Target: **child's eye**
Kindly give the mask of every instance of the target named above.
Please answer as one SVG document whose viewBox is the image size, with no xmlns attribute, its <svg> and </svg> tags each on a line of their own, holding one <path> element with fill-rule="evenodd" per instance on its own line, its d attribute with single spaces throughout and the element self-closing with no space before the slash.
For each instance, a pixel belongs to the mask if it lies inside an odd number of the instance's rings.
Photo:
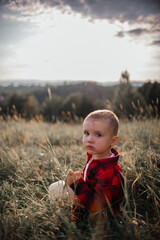
<svg viewBox="0 0 160 240">
<path fill-rule="evenodd" d="M 84 132 L 84 135 L 89 135 L 89 132 L 85 131 L 87 132 Z"/>
<path fill-rule="evenodd" d="M 96 134 L 97 137 L 101 137 L 102 135 L 99 133 Z"/>
</svg>

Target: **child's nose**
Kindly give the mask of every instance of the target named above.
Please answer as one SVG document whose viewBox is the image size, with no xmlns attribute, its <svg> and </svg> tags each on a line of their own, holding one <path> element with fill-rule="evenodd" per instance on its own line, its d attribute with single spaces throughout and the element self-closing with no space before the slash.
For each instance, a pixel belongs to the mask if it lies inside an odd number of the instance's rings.
<svg viewBox="0 0 160 240">
<path fill-rule="evenodd" d="M 93 136 L 89 135 L 88 138 L 88 142 L 93 142 L 94 141 Z"/>
</svg>

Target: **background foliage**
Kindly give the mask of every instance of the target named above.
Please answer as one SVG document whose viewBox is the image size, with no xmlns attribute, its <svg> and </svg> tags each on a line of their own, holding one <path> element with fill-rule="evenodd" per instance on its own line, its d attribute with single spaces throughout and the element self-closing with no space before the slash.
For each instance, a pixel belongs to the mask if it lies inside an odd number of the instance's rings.
<svg viewBox="0 0 160 240">
<path fill-rule="evenodd" d="M 149 82 L 140 87 L 134 87 L 129 81 L 129 77 L 127 72 L 127 80 L 124 81 L 126 73 L 124 73 L 120 84 L 115 86 L 101 86 L 92 82 L 85 82 L 77 84 L 52 87 L 54 86 L 38 87 L 5 87 L 0 89 L 0 95 L 4 97 L 0 102 L 0 114 L 5 120 L 9 117 L 13 117 L 17 116 L 28 119 L 39 117 L 47 121 L 52 121 L 54 122 L 58 120 L 68 121 L 83 118 L 90 112 L 96 109 L 108 108 L 114 111 L 120 118 L 137 119 L 147 117 L 160 117 L 160 83 L 156 82 L 153 83 Z"/>
</svg>

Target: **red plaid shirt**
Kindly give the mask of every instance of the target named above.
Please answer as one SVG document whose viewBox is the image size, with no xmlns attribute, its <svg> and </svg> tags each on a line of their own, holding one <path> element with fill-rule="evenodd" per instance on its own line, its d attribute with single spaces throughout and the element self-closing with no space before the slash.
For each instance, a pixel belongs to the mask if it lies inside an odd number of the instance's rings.
<svg viewBox="0 0 160 240">
<path fill-rule="evenodd" d="M 124 194 L 123 191 L 124 179 L 122 174 L 120 165 L 118 163 L 119 153 L 114 149 L 111 150 L 115 156 L 110 158 L 102 159 L 93 159 L 90 163 L 87 170 L 86 180 L 84 180 L 84 173 L 86 165 L 92 156 L 87 152 L 88 158 L 83 171 L 82 177 L 75 184 L 71 184 L 71 188 L 74 190 L 77 197 L 78 205 L 88 210 L 92 213 L 108 208 L 111 215 L 116 215 L 120 210 L 120 203 L 122 202 Z"/>
</svg>

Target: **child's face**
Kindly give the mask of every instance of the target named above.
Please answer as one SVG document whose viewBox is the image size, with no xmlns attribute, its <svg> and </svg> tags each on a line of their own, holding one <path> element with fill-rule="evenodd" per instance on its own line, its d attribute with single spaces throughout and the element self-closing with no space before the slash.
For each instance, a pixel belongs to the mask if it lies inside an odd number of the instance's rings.
<svg viewBox="0 0 160 240">
<path fill-rule="evenodd" d="M 107 122 L 104 120 L 98 120 L 88 119 L 90 120 L 85 120 L 83 124 L 83 144 L 87 152 L 91 154 L 91 156 L 92 154 L 94 159 L 102 159 L 110 156 L 110 151 L 112 146 L 118 141 L 118 137 L 117 136 L 113 136 L 110 126 L 109 122 Z"/>
</svg>

